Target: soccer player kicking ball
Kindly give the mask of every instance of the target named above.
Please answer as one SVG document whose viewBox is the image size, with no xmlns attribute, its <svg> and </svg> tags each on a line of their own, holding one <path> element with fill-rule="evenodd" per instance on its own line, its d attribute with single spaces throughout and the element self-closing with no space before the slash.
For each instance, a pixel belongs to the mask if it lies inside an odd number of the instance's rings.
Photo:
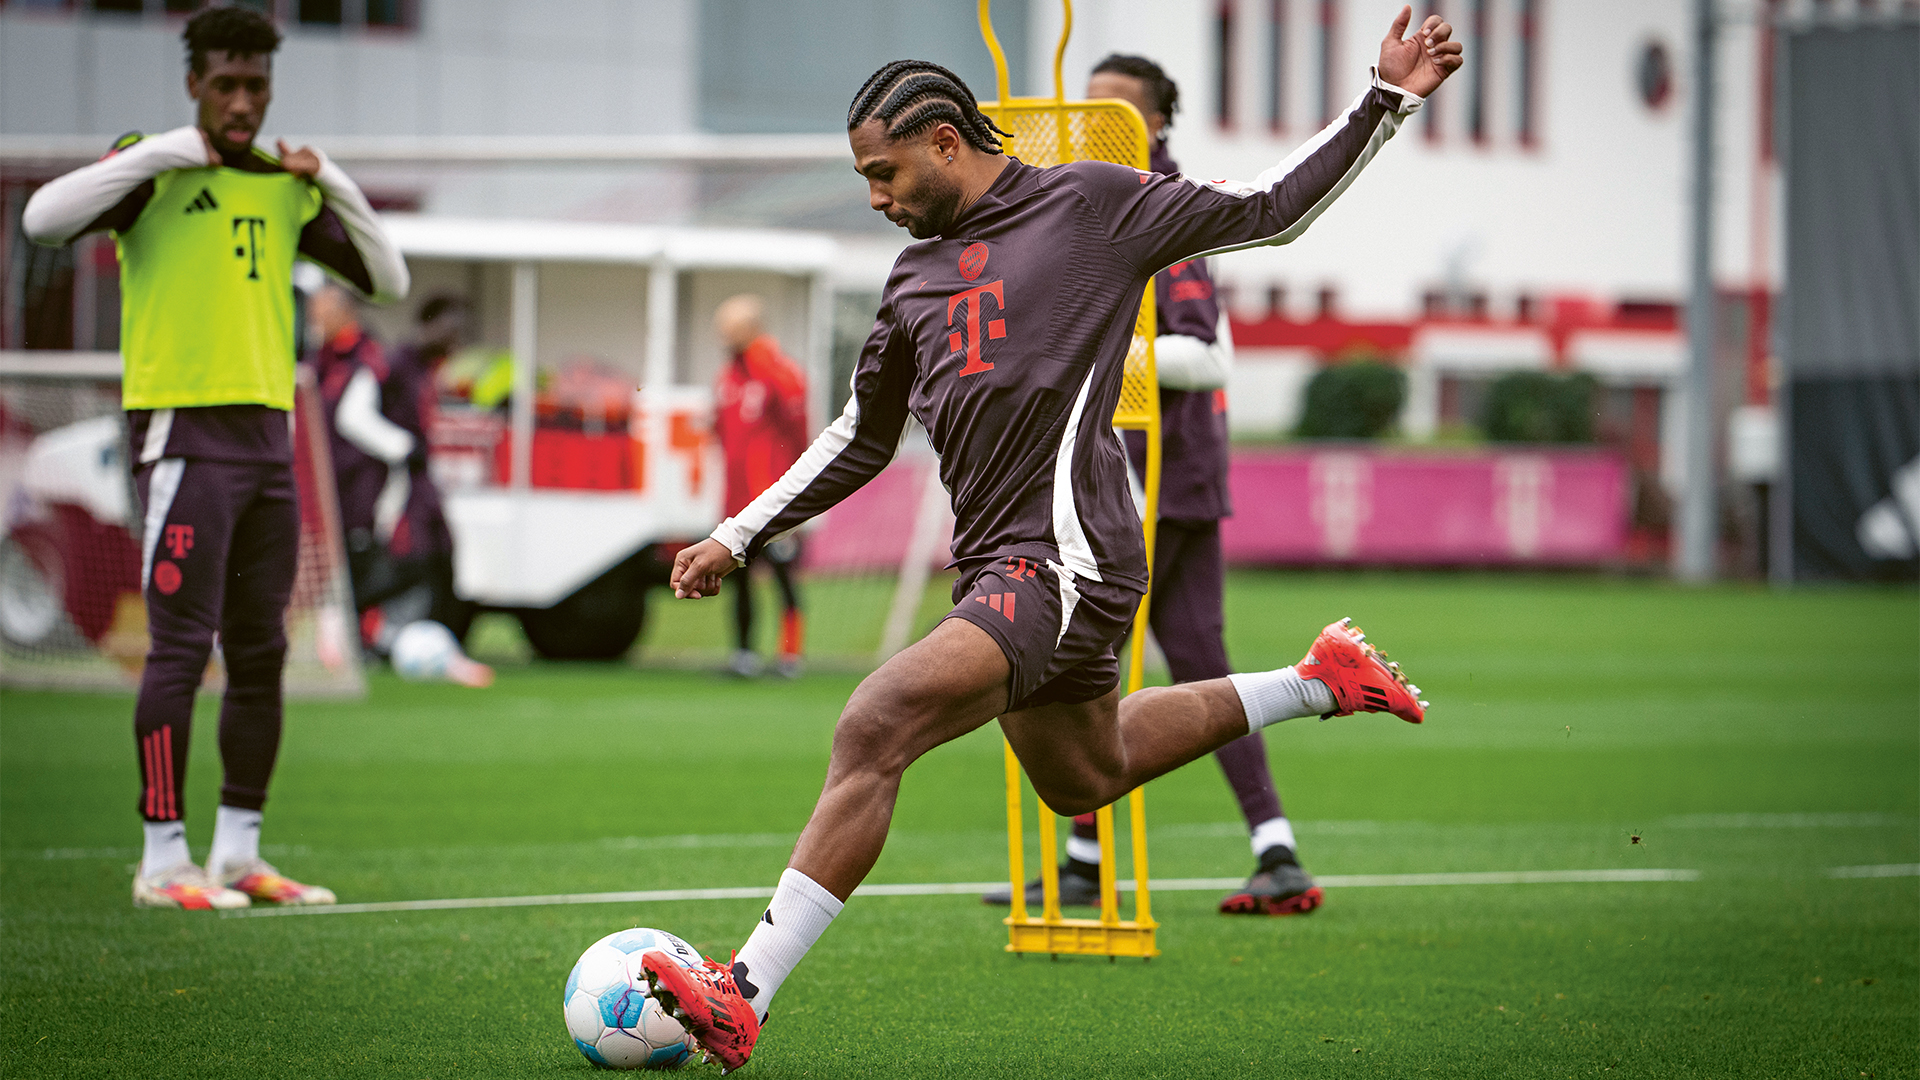
<svg viewBox="0 0 1920 1080">
<path fill-rule="evenodd" d="M 281 40 L 271 22 L 244 8 L 205 9 L 186 23 L 187 92 L 197 103 L 197 123 L 150 137 L 124 136 L 106 158 L 45 184 L 23 209 L 23 229 L 36 242 L 60 245 L 95 229 L 114 231 L 121 266 L 123 387 L 136 489 L 144 510 L 142 583 L 151 640 L 133 717 L 143 784 L 138 806 L 146 823 L 144 852 L 132 887 L 135 905 L 156 907 L 235 908 L 257 900 L 287 904 L 332 903 L 330 890 L 288 879 L 259 856 L 259 828 L 282 727 L 281 679 L 286 647 L 283 617 L 295 580 L 300 526 L 289 416 L 295 398 L 292 269 L 296 253 L 328 268 L 361 294 L 388 301 L 405 295 L 408 273 L 359 190 L 342 171 L 313 149 L 282 150 L 277 159 L 253 147 L 271 96 L 271 56 Z M 217 632 L 228 676 L 218 733 L 225 774 L 207 868 L 193 863 L 181 819 L 192 707 Z"/>
<path fill-rule="evenodd" d="M 1153 272 L 1201 254 L 1293 240 L 1344 190 L 1400 124 L 1462 61 L 1448 25 L 1433 16 L 1408 40 L 1411 9 L 1402 9 L 1383 43 L 1372 83 L 1343 116 L 1254 183 L 1204 182 L 1089 161 L 1040 170 L 1007 158 L 971 92 L 951 72 L 930 63 L 900 60 L 873 74 L 854 99 L 847 121 L 856 169 L 868 180 L 871 206 L 921 240 L 899 256 L 855 373 L 849 406 L 772 488 L 676 559 L 672 582 L 678 597 L 715 596 L 724 577 L 770 542 L 848 495 L 886 466 L 910 412 L 927 428 L 955 507 L 956 606 L 934 630 L 863 681 L 838 720 L 823 793 L 768 907 L 733 963 L 689 970 L 660 952 L 641 958 L 653 990 L 724 1069 L 746 1063 L 775 993 L 872 867 L 884 845 L 902 774 L 917 757 L 996 718 L 1043 801 L 1062 815 L 1093 811 L 1143 783 L 1276 721 L 1328 712 L 1315 684 L 1331 695 L 1335 714 L 1382 710 L 1419 723 L 1424 709 L 1415 689 L 1344 621 L 1327 626 L 1300 667 L 1143 690 L 1120 700 L 1116 649 L 1148 584 L 1142 532 L 1127 481 L 1124 450 L 1110 428 L 1138 304 Z"/>
</svg>

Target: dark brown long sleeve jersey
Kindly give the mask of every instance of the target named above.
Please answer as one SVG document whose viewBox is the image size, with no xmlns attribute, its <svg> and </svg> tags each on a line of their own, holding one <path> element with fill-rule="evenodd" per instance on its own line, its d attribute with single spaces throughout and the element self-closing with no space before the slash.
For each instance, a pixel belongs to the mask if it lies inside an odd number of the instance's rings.
<svg viewBox="0 0 1920 1080">
<path fill-rule="evenodd" d="M 1129 491 L 1124 450 L 1111 425 L 1140 298 L 1151 274 L 1182 259 L 1295 239 L 1340 194 L 1422 100 L 1376 78 L 1348 112 L 1250 184 L 1171 177 L 1101 162 L 1078 162 L 1041 170 L 1013 160 L 943 236 L 911 245 L 897 259 L 856 370 L 847 409 L 776 484 L 712 534 L 741 559 L 830 507 L 878 474 L 893 456 L 909 413 L 928 431 L 957 520 L 952 553 L 963 568 L 994 557 L 1053 558 L 1080 578 L 1146 587 L 1147 572 L 1140 523 Z"/>
</svg>

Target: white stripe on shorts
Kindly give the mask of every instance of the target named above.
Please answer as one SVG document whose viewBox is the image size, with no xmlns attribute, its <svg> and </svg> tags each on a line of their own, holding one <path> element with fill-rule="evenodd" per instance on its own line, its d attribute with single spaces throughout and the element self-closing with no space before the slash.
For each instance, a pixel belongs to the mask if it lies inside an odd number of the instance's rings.
<svg viewBox="0 0 1920 1080">
<path fill-rule="evenodd" d="M 1047 564 L 1053 571 L 1059 584 L 1062 609 L 1060 629 L 1056 639 L 1056 647 L 1064 640 L 1064 636 L 1068 629 L 1079 599 L 1079 594 L 1073 579 L 1074 575 L 1071 570 L 1057 562 L 1048 559 Z"/>
</svg>

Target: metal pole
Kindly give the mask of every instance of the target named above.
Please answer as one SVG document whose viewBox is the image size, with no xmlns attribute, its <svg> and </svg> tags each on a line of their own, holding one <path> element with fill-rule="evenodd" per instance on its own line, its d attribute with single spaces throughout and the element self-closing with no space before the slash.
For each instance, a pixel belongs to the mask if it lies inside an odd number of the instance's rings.
<svg viewBox="0 0 1920 1080">
<path fill-rule="evenodd" d="M 511 443 L 510 484 L 515 490 L 524 491 L 531 487 L 532 442 L 535 428 L 535 399 L 537 387 L 537 339 L 538 271 L 535 263 L 523 261 L 514 263 L 512 271 L 510 340 L 514 366 L 510 418 Z"/>
<path fill-rule="evenodd" d="M 1772 354 L 1779 359 L 1780 375 L 1773 397 L 1779 444 L 1779 472 L 1770 486 L 1768 508 L 1770 580 L 1775 587 L 1793 585 L 1794 574 L 1792 398 L 1791 358 L 1786 345 L 1791 306 L 1786 302 L 1793 271 L 1787 270 L 1771 322 Z M 1790 160 L 1792 131 L 1788 121 L 1794 36 L 1770 22 L 1766 30 L 1777 33 L 1772 97 L 1775 154 L 1782 176 L 1782 219 L 1791 222 L 1795 212 Z M 1782 265 L 1791 268 L 1791 229 L 1781 229 Z"/>
<path fill-rule="evenodd" d="M 1674 571 L 1680 580 L 1706 583 L 1716 577 L 1718 526 L 1714 444 L 1714 300 L 1712 254 L 1716 14 L 1713 0 L 1695 0 L 1692 191 L 1691 286 L 1687 318 L 1690 357 L 1685 388 L 1685 476 Z"/>
</svg>

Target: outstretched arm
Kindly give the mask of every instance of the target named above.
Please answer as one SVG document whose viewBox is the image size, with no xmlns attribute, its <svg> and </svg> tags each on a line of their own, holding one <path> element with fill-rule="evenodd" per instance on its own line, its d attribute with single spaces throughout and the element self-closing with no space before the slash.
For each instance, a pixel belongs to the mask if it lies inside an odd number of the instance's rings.
<svg viewBox="0 0 1920 1080">
<path fill-rule="evenodd" d="M 708 539 L 679 552 L 670 581 L 678 598 L 697 598 L 716 595 L 721 578 L 759 552 L 765 545 L 835 505 L 877 475 L 895 455 L 907 415 L 913 368 L 905 336 L 894 332 L 884 310 L 864 348 L 852 380 L 853 393 L 843 414 L 819 436 L 786 473 L 737 515 L 720 524 Z"/>
<path fill-rule="evenodd" d="M 175 169 L 203 167 L 220 162 L 197 127 L 187 126 L 136 141 L 113 151 L 98 161 L 58 177 L 33 192 L 22 212 L 22 229 L 32 241 L 46 245 L 63 245 L 86 233 L 105 228 L 120 229 L 130 227 L 146 202 L 139 194 L 143 188 L 151 198 L 150 181 L 160 173 Z"/>
<path fill-rule="evenodd" d="M 1110 166 L 1084 164 L 1071 167 L 1073 176 L 1107 223 L 1109 243 L 1142 271 L 1152 272 L 1187 258 L 1256 246 L 1285 244 L 1298 237 L 1355 179 L 1410 113 L 1462 62 L 1461 45 L 1450 40 L 1453 28 L 1434 15 L 1411 39 L 1405 36 L 1412 9 L 1403 7 L 1385 38 L 1370 85 L 1345 112 L 1277 165 L 1249 182 L 1213 181 L 1139 173 Z"/>
</svg>

